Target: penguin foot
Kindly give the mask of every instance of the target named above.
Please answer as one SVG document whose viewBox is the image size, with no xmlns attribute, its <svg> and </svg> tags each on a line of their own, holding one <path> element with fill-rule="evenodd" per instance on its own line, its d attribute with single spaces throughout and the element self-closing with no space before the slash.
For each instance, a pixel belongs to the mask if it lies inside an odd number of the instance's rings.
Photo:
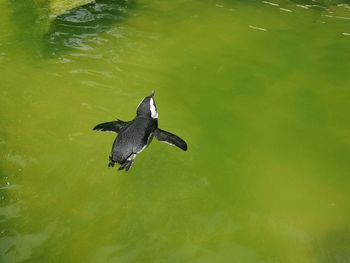
<svg viewBox="0 0 350 263">
<path fill-rule="evenodd" d="M 131 161 L 129 162 L 127 162 L 125 166 L 125 171 L 127 172 L 131 167 L 133 162 Z"/>
<path fill-rule="evenodd" d="M 131 161 L 126 161 L 123 163 L 121 163 L 119 168 L 117 169 L 120 170 L 124 170 L 124 168 L 126 172 L 129 170 L 132 165 L 133 162 Z"/>
<path fill-rule="evenodd" d="M 110 155 L 109 160 L 108 167 L 114 167 L 115 162 Z"/>
</svg>

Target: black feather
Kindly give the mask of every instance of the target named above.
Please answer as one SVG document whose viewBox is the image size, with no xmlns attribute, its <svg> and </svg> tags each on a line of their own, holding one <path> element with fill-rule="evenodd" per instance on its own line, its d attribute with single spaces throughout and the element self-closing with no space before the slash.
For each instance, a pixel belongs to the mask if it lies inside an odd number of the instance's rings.
<svg viewBox="0 0 350 263">
<path fill-rule="evenodd" d="M 185 151 L 187 150 L 187 145 L 185 141 L 179 137 L 169 132 L 157 128 L 154 132 L 154 137 L 159 140 L 159 141 L 168 143 L 172 145 L 176 146 Z"/>
<path fill-rule="evenodd" d="M 119 133 L 121 129 L 122 129 L 130 122 L 126 122 L 119 120 L 115 121 L 109 122 L 99 124 L 94 127 L 93 130 L 104 131 L 110 131 L 114 132 Z"/>
</svg>

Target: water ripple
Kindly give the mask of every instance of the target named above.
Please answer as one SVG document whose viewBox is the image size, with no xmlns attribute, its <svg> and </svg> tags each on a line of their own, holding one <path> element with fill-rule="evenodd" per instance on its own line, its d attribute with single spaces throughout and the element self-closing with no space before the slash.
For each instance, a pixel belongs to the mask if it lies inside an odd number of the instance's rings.
<svg viewBox="0 0 350 263">
<path fill-rule="evenodd" d="M 337 16 L 333 15 L 323 15 L 321 16 L 332 18 L 341 19 L 346 20 L 350 20 L 350 17 Z"/>
<path fill-rule="evenodd" d="M 255 30 L 266 31 L 268 30 L 264 28 L 251 25 L 248 25 L 248 27 Z"/>
<path fill-rule="evenodd" d="M 124 0 L 116 0 L 112 1 L 102 0 L 97 3 L 92 3 L 72 10 L 55 18 L 51 23 L 48 31 L 44 36 L 45 55 L 50 56 L 56 56 L 72 49 L 86 51 L 93 49 L 92 43 L 99 45 L 105 42 L 106 40 L 100 37 L 100 34 L 109 30 L 114 27 L 114 25 L 126 19 L 129 14 L 129 9 L 133 6 L 132 2 Z"/>
</svg>

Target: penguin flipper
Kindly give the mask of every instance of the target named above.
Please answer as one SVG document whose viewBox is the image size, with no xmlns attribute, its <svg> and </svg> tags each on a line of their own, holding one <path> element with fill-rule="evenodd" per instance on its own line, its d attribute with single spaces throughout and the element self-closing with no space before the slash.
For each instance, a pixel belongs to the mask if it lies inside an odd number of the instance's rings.
<svg viewBox="0 0 350 263">
<path fill-rule="evenodd" d="M 126 126 L 129 122 L 125 122 L 120 120 L 116 120 L 118 121 L 107 122 L 96 125 L 93 129 L 93 130 L 104 131 L 110 131 L 114 132 L 119 133 L 122 128 Z"/>
<path fill-rule="evenodd" d="M 163 142 L 176 146 L 185 151 L 187 150 L 187 145 L 185 141 L 179 137 L 169 132 L 157 128 L 154 132 L 154 137 L 158 139 L 159 141 Z"/>
</svg>

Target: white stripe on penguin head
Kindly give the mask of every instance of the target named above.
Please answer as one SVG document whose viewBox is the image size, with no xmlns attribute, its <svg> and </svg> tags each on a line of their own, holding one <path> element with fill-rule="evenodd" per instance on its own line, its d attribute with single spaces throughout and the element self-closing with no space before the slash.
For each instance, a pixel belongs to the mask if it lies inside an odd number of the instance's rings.
<svg viewBox="0 0 350 263">
<path fill-rule="evenodd" d="M 151 116 L 153 119 L 157 119 L 158 117 L 158 113 L 155 106 L 153 98 L 150 98 L 150 106 Z"/>
</svg>

